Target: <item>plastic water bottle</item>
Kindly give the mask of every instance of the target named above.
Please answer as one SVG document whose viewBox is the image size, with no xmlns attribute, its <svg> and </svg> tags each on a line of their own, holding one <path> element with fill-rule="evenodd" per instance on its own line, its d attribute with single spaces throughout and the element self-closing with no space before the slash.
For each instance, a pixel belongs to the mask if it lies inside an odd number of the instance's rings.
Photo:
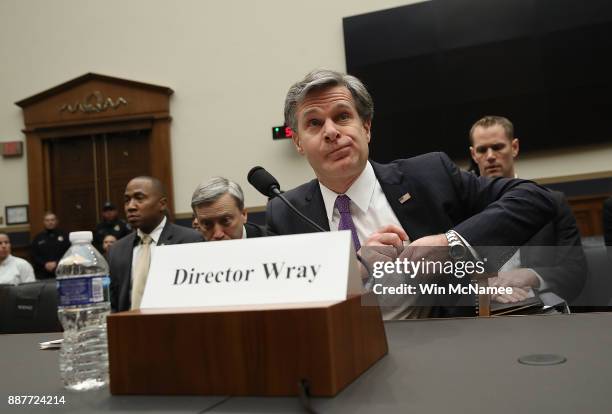
<svg viewBox="0 0 612 414">
<path fill-rule="evenodd" d="M 77 391 L 95 389 L 105 386 L 108 382 L 108 362 L 106 318 L 110 312 L 109 289 L 109 268 L 105 259 L 92 245 L 92 231 L 70 232 L 70 240 L 72 244 L 59 263 L 56 271 L 58 295 L 58 316 L 64 330 L 64 339 L 59 354 L 60 375 L 66 388 Z"/>
</svg>

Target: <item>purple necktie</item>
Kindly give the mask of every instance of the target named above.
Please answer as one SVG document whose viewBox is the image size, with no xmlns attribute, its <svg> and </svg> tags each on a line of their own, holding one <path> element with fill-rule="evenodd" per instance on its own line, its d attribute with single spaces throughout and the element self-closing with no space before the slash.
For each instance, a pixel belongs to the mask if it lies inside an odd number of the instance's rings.
<svg viewBox="0 0 612 414">
<path fill-rule="evenodd" d="M 349 205 L 351 200 L 348 196 L 343 194 L 338 196 L 335 202 L 335 206 L 338 210 L 340 214 L 340 219 L 339 226 L 338 230 L 350 230 L 355 248 L 357 252 L 361 247 L 360 243 L 355 226 L 350 211 Z"/>
</svg>

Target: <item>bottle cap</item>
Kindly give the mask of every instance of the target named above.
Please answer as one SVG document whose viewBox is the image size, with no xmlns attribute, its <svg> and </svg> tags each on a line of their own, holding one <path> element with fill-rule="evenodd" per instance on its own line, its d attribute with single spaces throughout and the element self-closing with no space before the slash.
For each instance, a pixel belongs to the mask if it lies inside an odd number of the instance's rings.
<svg viewBox="0 0 612 414">
<path fill-rule="evenodd" d="M 77 232 L 71 232 L 69 235 L 69 239 L 71 243 L 74 243 L 79 241 L 90 242 L 93 240 L 93 236 L 91 231 L 79 231 Z"/>
</svg>

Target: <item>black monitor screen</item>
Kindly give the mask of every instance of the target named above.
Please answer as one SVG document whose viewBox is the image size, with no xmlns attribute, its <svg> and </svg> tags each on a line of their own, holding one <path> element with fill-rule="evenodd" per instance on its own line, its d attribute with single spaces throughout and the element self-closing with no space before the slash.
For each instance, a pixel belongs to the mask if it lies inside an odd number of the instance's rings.
<svg viewBox="0 0 612 414">
<path fill-rule="evenodd" d="M 516 137 L 520 138 L 522 151 L 538 150 L 612 141 L 612 0 L 433 0 L 392 9 L 343 18 L 347 71 L 361 79 L 373 96 L 375 108 L 372 132 L 371 158 L 383 162 L 431 151 L 443 151 L 458 159 L 467 157 L 468 137 L 471 125 L 485 115 L 506 115 L 514 124 Z"/>
</svg>

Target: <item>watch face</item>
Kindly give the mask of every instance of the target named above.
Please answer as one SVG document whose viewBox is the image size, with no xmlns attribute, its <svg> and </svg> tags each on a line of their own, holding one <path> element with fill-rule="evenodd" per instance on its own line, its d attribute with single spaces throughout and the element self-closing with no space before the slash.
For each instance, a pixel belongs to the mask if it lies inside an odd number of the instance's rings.
<svg viewBox="0 0 612 414">
<path fill-rule="evenodd" d="M 461 244 L 455 244 L 451 246 L 450 247 L 450 252 L 449 250 L 450 256 L 454 259 L 462 259 L 466 254 L 466 250 L 467 250 L 465 246 Z"/>
</svg>

